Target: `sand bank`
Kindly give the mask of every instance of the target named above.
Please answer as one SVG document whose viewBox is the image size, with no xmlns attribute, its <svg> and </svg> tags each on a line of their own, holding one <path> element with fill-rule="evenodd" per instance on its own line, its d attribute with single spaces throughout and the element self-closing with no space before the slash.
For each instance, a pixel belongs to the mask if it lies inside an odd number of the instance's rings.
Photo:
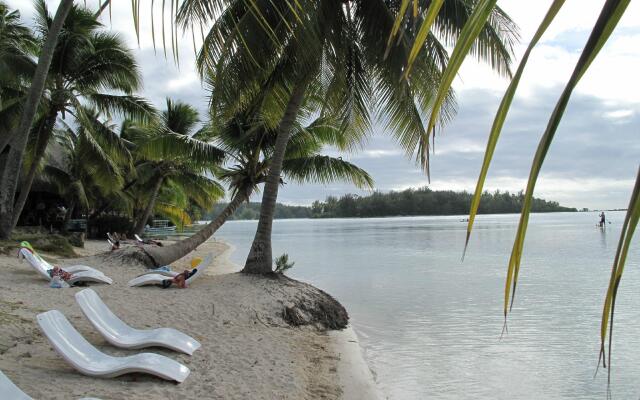
<svg viewBox="0 0 640 400">
<path fill-rule="evenodd" d="M 88 340 L 103 352 L 117 356 L 134 354 L 140 351 L 113 348 L 92 328 L 75 303 L 74 294 L 82 288 L 52 289 L 33 272 L 27 264 L 19 262 L 14 255 L 0 257 L 0 369 L 30 396 L 36 399 L 69 399 L 92 396 L 104 399 L 317 399 L 374 399 L 358 395 L 366 393 L 367 370 L 358 347 L 356 351 L 348 330 L 341 334 L 328 334 L 311 327 L 290 327 L 281 317 L 283 306 L 300 294 L 300 285 L 232 273 L 240 268 L 227 260 L 232 247 L 221 241 L 210 241 L 197 250 L 193 256 L 202 256 L 212 251 L 216 256 L 213 267 L 189 289 L 129 288 L 126 283 L 145 269 L 141 266 L 110 263 L 92 255 L 106 250 L 106 243 L 90 241 L 77 253 L 91 258 L 83 259 L 115 280 L 113 285 L 92 285 L 109 307 L 126 322 L 137 328 L 168 326 L 182 330 L 202 342 L 202 347 L 192 357 L 157 348 L 143 350 L 168 356 L 188 366 L 193 371 L 185 383 L 178 385 L 146 375 L 131 374 L 111 379 L 92 378 L 78 374 L 56 354 L 39 331 L 34 319 L 37 313 L 52 309 L 59 309 Z M 176 269 L 186 268 L 192 256 L 176 262 Z M 73 261 L 50 258 L 60 265 L 70 265 Z"/>
</svg>

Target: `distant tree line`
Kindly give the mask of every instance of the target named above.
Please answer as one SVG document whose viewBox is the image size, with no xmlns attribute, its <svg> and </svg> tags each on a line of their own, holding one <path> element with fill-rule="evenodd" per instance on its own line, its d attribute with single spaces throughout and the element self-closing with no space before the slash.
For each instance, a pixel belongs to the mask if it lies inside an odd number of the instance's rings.
<svg viewBox="0 0 640 400">
<path fill-rule="evenodd" d="M 425 187 L 417 189 L 409 189 L 402 191 L 392 191 L 387 193 L 375 192 L 368 196 L 360 196 L 348 194 L 338 198 L 330 196 L 323 202 L 316 201 L 311 205 L 312 217 L 319 218 L 348 217 L 420 216 L 425 215 L 463 215 L 469 212 L 472 194 L 465 191 L 460 192 L 452 191 L 434 191 Z M 482 196 L 479 213 L 484 214 L 516 213 L 521 211 L 523 193 L 514 194 L 507 191 L 497 191 L 493 193 L 485 192 Z M 542 212 L 578 211 L 574 208 L 563 207 L 557 202 L 535 198 L 533 202 L 533 212 Z"/>
<path fill-rule="evenodd" d="M 312 218 L 312 211 L 310 207 L 304 206 L 291 206 L 278 203 L 275 210 L 275 219 L 309 218 Z M 259 218 L 261 203 L 257 202 L 251 202 L 240 205 L 235 213 L 229 217 L 229 220 L 256 220 Z M 214 206 L 212 211 L 202 216 L 206 220 L 210 220 L 214 218 L 226 207 L 226 203 L 219 203 Z"/>
<path fill-rule="evenodd" d="M 469 192 L 441 191 L 434 191 L 426 187 L 417 189 L 409 189 L 402 191 L 392 191 L 387 193 L 375 192 L 368 196 L 361 196 L 349 194 L 340 197 L 328 196 L 325 201 L 315 201 L 310 207 L 285 205 L 277 203 L 275 219 L 302 218 L 380 217 L 395 216 L 453 215 L 463 215 L 468 213 L 472 196 Z M 521 209 L 523 192 L 515 193 L 496 191 L 492 193 L 485 192 L 482 197 L 479 213 L 488 214 L 518 213 Z M 533 204 L 533 212 L 576 212 L 575 208 L 560 206 L 558 202 L 535 198 Z M 238 220 L 258 219 L 260 210 L 260 203 L 248 203 L 241 206 L 232 218 Z M 224 208 L 226 204 L 218 204 L 211 213 L 204 215 L 206 219 L 211 219 Z"/>
</svg>

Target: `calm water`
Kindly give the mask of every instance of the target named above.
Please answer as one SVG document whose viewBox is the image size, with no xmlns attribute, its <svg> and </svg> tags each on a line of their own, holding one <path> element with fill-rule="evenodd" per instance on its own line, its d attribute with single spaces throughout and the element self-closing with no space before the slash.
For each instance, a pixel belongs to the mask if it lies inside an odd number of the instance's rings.
<svg viewBox="0 0 640 400">
<path fill-rule="evenodd" d="M 598 352 L 599 323 L 603 298 L 624 213 L 607 213 L 611 224 L 603 231 L 595 227 L 596 213 L 534 214 L 529 225 L 517 299 L 509 323 L 509 334 L 500 339 L 504 279 L 518 215 L 480 216 L 465 261 L 460 261 L 466 225 L 457 217 L 435 217 L 325 220 L 279 220 L 274 225 L 274 256 L 287 252 L 296 263 L 290 275 L 317 285 L 337 297 L 348 309 L 370 365 L 384 394 L 394 399 L 604 399 L 606 392 L 606 370 L 594 378 Z M 616 399 L 639 399 L 640 389 L 640 240 L 635 240 L 620 290 L 616 316 L 612 393 Z M 225 224 L 219 235 L 238 246 L 232 260 L 243 264 L 257 223 L 240 221 Z"/>
</svg>

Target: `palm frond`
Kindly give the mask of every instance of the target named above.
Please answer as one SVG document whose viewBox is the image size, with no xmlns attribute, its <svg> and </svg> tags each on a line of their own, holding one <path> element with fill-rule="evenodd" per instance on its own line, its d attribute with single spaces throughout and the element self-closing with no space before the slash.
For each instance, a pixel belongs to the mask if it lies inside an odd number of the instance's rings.
<svg viewBox="0 0 640 400">
<path fill-rule="evenodd" d="M 602 9 L 583 51 L 565 88 L 558 101 L 550 118 L 546 129 L 539 143 L 532 165 L 523 201 L 522 211 L 509 263 L 505 288 L 504 309 L 505 321 L 508 312 L 514 301 L 525 236 L 528 223 L 534 189 L 542 166 L 548 150 L 552 142 L 574 88 L 604 45 L 622 16 L 631 0 L 607 0 Z"/>
<path fill-rule="evenodd" d="M 471 203 L 465 243 L 465 252 L 467 247 L 476 215 L 478 211 L 486 177 L 499 137 L 521 77 L 528 60 L 530 54 L 563 5 L 566 0 L 554 0 L 528 46 L 525 52 L 518 68 L 507 90 L 504 95 L 493 122 L 484 156 L 483 162 L 473 198 Z"/>
<path fill-rule="evenodd" d="M 338 158 L 320 155 L 310 157 L 285 159 L 283 163 L 283 173 L 288 177 L 298 182 L 311 182 L 327 184 L 336 181 L 345 181 L 353 183 L 357 188 L 373 188 L 373 179 L 367 172 L 353 164 Z"/>
</svg>

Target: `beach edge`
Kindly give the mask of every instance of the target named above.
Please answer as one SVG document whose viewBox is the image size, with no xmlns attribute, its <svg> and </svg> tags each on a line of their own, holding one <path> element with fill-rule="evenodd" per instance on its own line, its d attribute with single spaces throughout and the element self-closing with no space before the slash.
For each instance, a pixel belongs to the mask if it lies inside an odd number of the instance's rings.
<svg viewBox="0 0 640 400">
<path fill-rule="evenodd" d="M 351 324 L 346 329 L 328 331 L 330 342 L 334 352 L 340 355 L 337 370 L 339 384 L 343 393 L 341 397 L 344 400 L 380 400 L 384 398 L 377 385 L 373 373 L 364 356 L 364 352 L 356 333 Z M 224 244 L 226 248 L 215 259 L 222 264 L 220 268 L 213 269 L 214 274 L 234 273 L 240 271 L 241 267 L 230 260 L 230 256 L 237 248 L 229 241 L 216 237 L 216 242 Z"/>
<path fill-rule="evenodd" d="M 382 400 L 384 398 L 375 380 L 373 373 L 365 359 L 363 351 L 356 333 L 351 324 L 347 328 L 328 332 L 334 351 L 340 355 L 340 359 L 337 371 L 340 385 L 343 391 L 342 399 L 347 400 Z"/>
</svg>

